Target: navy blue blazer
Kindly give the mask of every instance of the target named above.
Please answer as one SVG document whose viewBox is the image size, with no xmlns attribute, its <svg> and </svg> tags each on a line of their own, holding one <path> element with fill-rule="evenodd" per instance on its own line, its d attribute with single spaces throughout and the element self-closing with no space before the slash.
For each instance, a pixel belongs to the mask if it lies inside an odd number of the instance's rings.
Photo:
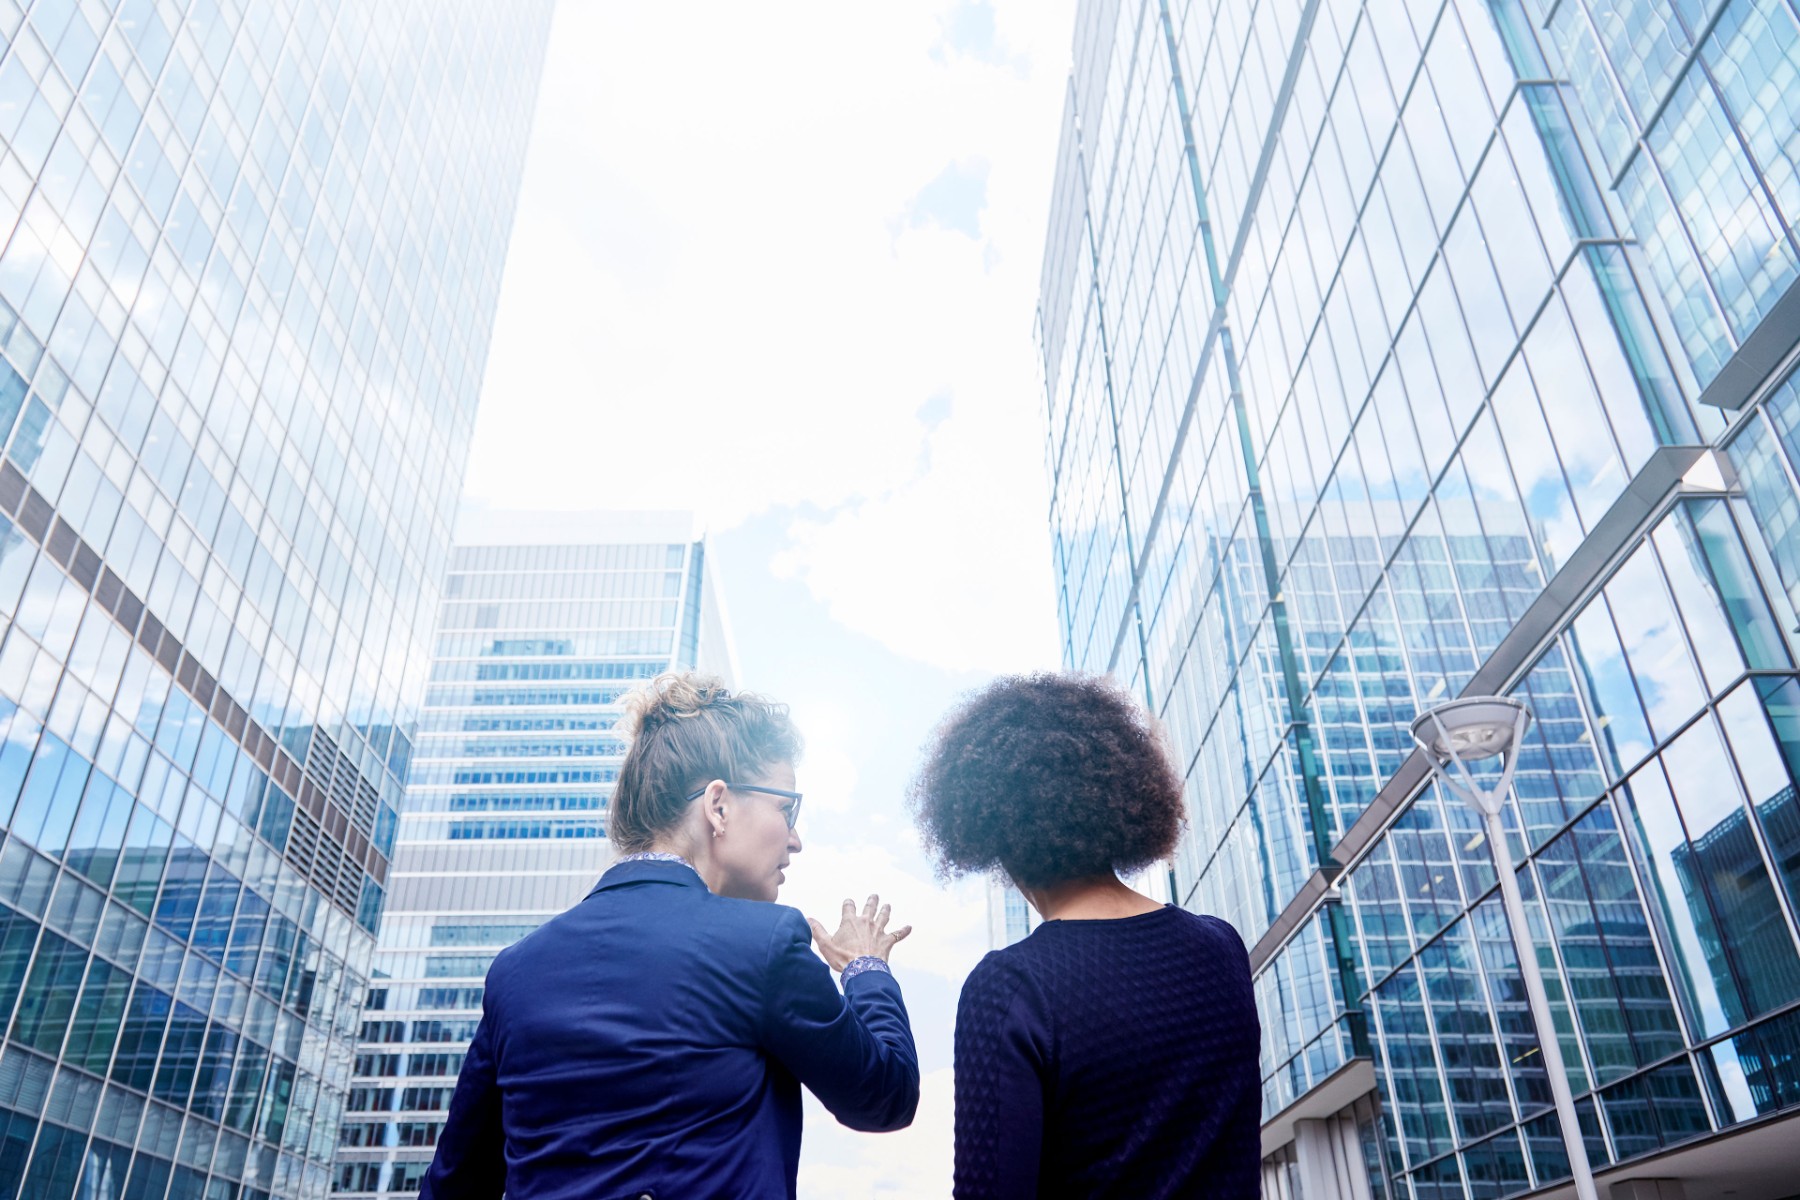
<svg viewBox="0 0 1800 1200">
<path fill-rule="evenodd" d="M 827 966 L 810 948 L 810 929 L 797 909 L 715 896 L 691 868 L 675 862 L 633 861 L 611 867 L 583 901 L 500 954 L 488 973 L 481 1020 L 468 1051 L 421 1195 L 427 1200 L 575 1200 L 794 1197 L 803 1122 L 799 1085 L 804 1083 L 841 1122 L 855 1130 L 890 1131 L 911 1123 L 920 1091 L 917 1057 L 900 989 L 890 974 L 871 970 L 851 977 L 841 995 Z"/>
</svg>

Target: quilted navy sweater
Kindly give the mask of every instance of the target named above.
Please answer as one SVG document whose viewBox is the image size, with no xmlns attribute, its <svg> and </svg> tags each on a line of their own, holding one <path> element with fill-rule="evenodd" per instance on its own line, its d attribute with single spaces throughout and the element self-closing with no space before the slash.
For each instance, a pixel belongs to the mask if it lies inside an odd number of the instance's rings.
<svg viewBox="0 0 1800 1200">
<path fill-rule="evenodd" d="M 955 1196 L 960 1200 L 1049 1196 L 1152 1200 L 1159 1197 L 1256 1197 L 1260 1187 L 1259 1027 L 1244 944 L 1231 925 L 1171 906 L 1127 919 L 1047 921 L 1025 940 L 986 956 L 969 977 L 961 995 L 955 1033 Z"/>
</svg>

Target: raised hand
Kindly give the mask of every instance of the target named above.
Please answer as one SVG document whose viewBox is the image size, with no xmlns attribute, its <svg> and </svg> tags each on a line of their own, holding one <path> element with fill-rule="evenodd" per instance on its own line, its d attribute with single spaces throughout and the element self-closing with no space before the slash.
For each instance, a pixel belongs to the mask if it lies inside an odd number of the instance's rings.
<svg viewBox="0 0 1800 1200">
<path fill-rule="evenodd" d="M 871 894 L 859 912 L 853 900 L 847 898 L 843 903 L 840 924 L 835 933 L 828 934 L 824 926 L 817 920 L 809 917 L 808 921 L 820 954 L 833 970 L 841 970 L 850 962 L 858 957 L 872 956 L 887 960 L 894 945 L 909 935 L 913 928 L 908 925 L 890 933 L 886 929 L 890 914 L 890 905 L 881 903 L 878 895 Z"/>
</svg>

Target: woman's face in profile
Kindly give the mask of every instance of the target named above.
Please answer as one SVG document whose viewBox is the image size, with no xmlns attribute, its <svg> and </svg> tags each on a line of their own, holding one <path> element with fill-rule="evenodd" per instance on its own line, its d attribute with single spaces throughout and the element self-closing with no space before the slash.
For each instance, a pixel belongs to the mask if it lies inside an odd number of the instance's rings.
<svg viewBox="0 0 1800 1200">
<path fill-rule="evenodd" d="M 795 802 L 763 792 L 729 791 L 730 810 L 723 833 L 713 841 L 713 858 L 722 876 L 718 894 L 749 900 L 775 901 L 791 856 L 803 848 L 797 831 L 788 828 L 786 811 Z M 789 791 L 796 791 L 796 776 L 792 764 L 778 764 L 762 775 L 737 782 Z"/>
</svg>

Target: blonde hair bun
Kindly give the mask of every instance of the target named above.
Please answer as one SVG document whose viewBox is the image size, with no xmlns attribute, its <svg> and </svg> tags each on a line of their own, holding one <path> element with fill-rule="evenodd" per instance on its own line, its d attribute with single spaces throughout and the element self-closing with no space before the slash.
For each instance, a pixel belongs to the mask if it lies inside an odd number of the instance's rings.
<svg viewBox="0 0 1800 1200">
<path fill-rule="evenodd" d="M 718 677 L 691 672 L 665 672 L 655 677 L 644 687 L 627 694 L 623 699 L 624 715 L 617 727 L 620 733 L 634 740 L 644 732 L 668 721 L 692 719 L 714 704 L 730 700 L 733 694 Z"/>
</svg>

